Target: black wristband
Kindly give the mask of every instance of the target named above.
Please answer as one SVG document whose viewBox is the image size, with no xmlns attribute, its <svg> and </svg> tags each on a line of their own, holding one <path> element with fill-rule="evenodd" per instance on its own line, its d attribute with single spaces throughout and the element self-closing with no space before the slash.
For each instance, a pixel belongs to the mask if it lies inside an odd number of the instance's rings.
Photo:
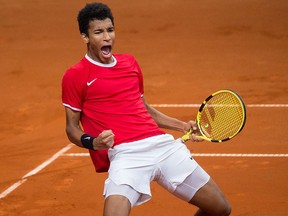
<svg viewBox="0 0 288 216">
<path fill-rule="evenodd" d="M 92 150 L 94 150 L 93 145 L 93 141 L 95 137 L 93 137 L 87 134 L 83 134 L 81 137 L 81 142 L 84 148 Z"/>
</svg>

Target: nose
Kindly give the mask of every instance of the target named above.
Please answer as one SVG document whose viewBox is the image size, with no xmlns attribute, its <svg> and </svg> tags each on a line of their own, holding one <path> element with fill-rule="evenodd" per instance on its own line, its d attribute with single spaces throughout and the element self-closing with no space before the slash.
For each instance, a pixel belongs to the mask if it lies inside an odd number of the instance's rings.
<svg viewBox="0 0 288 216">
<path fill-rule="evenodd" d="M 109 32 L 105 31 L 103 34 L 103 36 L 104 40 L 109 41 L 111 38 Z"/>
</svg>

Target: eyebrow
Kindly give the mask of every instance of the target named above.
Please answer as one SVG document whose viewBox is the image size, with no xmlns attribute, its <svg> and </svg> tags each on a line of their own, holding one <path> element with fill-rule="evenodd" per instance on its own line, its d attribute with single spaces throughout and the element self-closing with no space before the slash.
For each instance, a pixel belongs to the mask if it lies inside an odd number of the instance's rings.
<svg viewBox="0 0 288 216">
<path fill-rule="evenodd" d="M 94 29 L 93 30 L 93 31 L 97 31 L 107 29 L 114 29 L 114 26 L 109 26 L 107 27 L 98 27 Z"/>
</svg>

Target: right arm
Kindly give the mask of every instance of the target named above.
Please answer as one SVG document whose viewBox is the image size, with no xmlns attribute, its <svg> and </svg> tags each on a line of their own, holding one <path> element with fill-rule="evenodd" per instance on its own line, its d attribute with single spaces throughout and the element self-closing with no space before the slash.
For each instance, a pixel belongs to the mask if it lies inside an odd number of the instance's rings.
<svg viewBox="0 0 288 216">
<path fill-rule="evenodd" d="M 65 107 L 66 119 L 66 133 L 69 140 L 73 143 L 80 147 L 84 147 L 83 146 L 81 142 L 81 137 L 84 133 L 84 132 L 80 127 L 80 112 L 74 111 L 69 108 Z M 112 147 L 114 143 L 114 135 L 112 131 L 110 130 L 103 130 L 93 141 L 93 148 L 94 150 L 107 149 Z"/>
</svg>

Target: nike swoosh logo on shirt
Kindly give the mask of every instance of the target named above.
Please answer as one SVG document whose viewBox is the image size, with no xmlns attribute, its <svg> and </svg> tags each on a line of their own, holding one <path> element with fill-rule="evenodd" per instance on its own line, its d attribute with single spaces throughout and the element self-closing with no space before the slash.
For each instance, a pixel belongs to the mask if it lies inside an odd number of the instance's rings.
<svg viewBox="0 0 288 216">
<path fill-rule="evenodd" d="M 93 82 L 97 80 L 97 78 L 95 78 L 95 79 L 89 82 L 87 82 L 87 86 L 90 86 Z"/>
</svg>

